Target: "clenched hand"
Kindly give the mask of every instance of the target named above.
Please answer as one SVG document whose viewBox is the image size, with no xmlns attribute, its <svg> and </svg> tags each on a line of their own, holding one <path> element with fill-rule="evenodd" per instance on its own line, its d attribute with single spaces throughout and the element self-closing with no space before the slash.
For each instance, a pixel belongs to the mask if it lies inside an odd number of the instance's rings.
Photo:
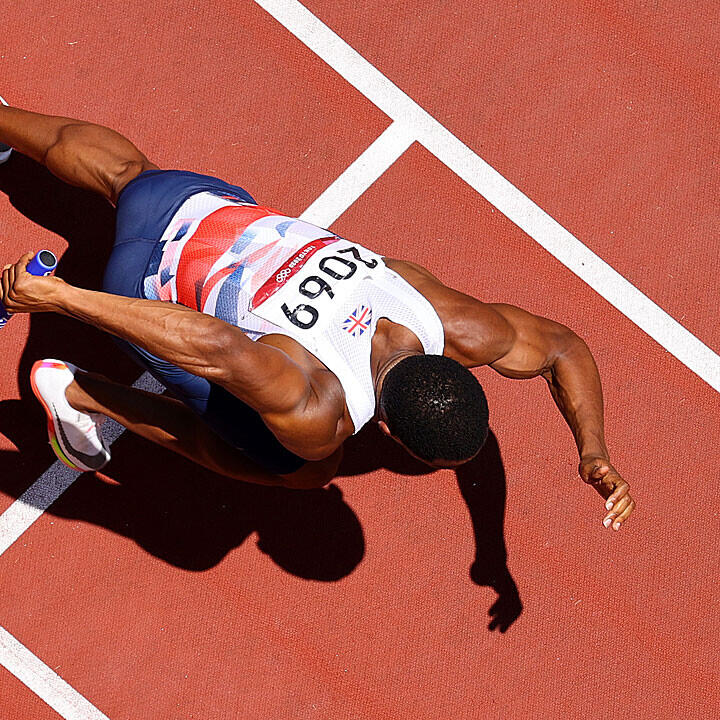
<svg viewBox="0 0 720 720">
<path fill-rule="evenodd" d="M 26 269 L 34 254 L 28 251 L 14 264 L 5 265 L 2 272 L 1 291 L 0 299 L 7 310 L 12 313 L 58 311 L 57 306 L 52 303 L 52 293 L 63 281 L 55 276 L 40 277 L 29 274 Z"/>
</svg>

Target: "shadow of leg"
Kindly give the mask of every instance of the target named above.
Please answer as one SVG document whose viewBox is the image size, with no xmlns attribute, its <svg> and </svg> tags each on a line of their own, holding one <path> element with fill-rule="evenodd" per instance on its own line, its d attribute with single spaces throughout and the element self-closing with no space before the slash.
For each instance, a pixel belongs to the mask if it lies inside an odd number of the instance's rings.
<svg viewBox="0 0 720 720">
<path fill-rule="evenodd" d="M 362 525 L 336 486 L 316 490 L 300 491 L 260 486 L 221 476 L 127 432 L 113 444 L 113 458 L 102 474 L 84 473 L 45 511 L 55 516 L 91 523 L 130 539 L 150 554 L 178 568 L 198 572 L 213 568 L 255 531 L 258 535 L 258 547 L 285 571 L 301 578 L 326 582 L 338 580 L 350 574 L 362 560 L 365 546 Z M 0 476 L 0 493 L 17 499 L 55 460 L 50 450 L 40 456 L 33 448 L 40 440 L 11 431 L 7 433 L 21 451 L 0 451 L 3 472 Z M 11 412 L 24 404 L 19 401 L 4 401 L 0 406 L 0 431 L 14 425 Z M 38 421 L 37 426 L 44 431 L 44 423 Z"/>
</svg>

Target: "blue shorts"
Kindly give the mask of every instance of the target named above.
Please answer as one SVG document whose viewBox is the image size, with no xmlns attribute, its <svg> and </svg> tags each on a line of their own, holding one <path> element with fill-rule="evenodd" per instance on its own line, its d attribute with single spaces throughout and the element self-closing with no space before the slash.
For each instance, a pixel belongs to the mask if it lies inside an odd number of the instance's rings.
<svg viewBox="0 0 720 720">
<path fill-rule="evenodd" d="M 115 243 L 104 275 L 104 290 L 109 293 L 144 299 L 143 282 L 148 265 L 162 235 L 175 213 L 187 198 L 198 192 L 211 192 L 223 196 L 233 196 L 245 202 L 256 202 L 245 190 L 218 179 L 190 172 L 173 170 L 149 170 L 141 174 L 125 187 L 118 198 Z M 286 474 L 299 469 L 306 461 L 283 447 L 267 427 L 256 411 L 219 386 L 183 370 L 126 341 L 118 340 L 128 354 L 197 414 L 224 440 L 271 473 Z"/>
</svg>

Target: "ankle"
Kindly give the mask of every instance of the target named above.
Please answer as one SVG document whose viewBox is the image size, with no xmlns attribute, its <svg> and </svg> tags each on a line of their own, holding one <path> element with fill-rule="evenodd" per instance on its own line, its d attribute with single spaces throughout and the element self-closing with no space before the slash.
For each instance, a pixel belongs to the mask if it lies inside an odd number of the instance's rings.
<svg viewBox="0 0 720 720">
<path fill-rule="evenodd" d="M 80 412 L 90 413 L 97 411 L 92 397 L 78 384 L 77 380 L 73 380 L 66 389 L 65 395 L 68 402 L 72 408 Z"/>
</svg>

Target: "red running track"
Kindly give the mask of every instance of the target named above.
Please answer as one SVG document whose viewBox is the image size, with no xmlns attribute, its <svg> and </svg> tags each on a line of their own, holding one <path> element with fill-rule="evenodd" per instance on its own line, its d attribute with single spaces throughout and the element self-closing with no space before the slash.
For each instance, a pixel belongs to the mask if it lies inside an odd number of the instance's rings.
<svg viewBox="0 0 720 720">
<path fill-rule="evenodd" d="M 510 382 L 485 369 L 478 374 L 489 395 L 494 435 L 479 461 L 460 473 L 424 474 L 369 429 L 350 445 L 342 476 L 330 489 L 304 494 L 246 486 L 218 478 L 128 435 L 116 442 L 106 475 L 84 475 L 0 559 L 0 624 L 112 720 L 147 718 L 364 718 L 709 718 L 718 706 L 718 395 L 416 144 L 338 220 L 333 229 L 391 256 L 409 257 L 480 299 L 511 302 L 566 323 L 586 339 L 596 356 L 605 385 L 608 440 L 614 461 L 632 485 L 639 509 L 618 535 L 604 530 L 602 503 L 576 476 L 573 443 L 542 382 Z M 474 4 L 447 8 L 436 3 L 313 2 L 308 7 L 464 142 L 698 337 L 717 352 L 718 180 L 716 165 L 718 12 L 710 2 L 619 0 L 609 8 L 592 3 Z M 17 106 L 102 122 L 127 134 L 159 165 L 212 173 L 246 186 L 260 201 L 299 214 L 383 131 L 390 121 L 252 1 L 228 8 L 173 1 L 159 10 L 135 1 L 122 6 L 65 1 L 13 8 L 6 15 L 0 93 Z M 66 319 L 17 317 L 2 332 L 0 427 L 0 513 L 51 464 L 41 411 L 30 395 L 27 371 L 37 357 L 56 355 L 130 383 L 138 374 L 100 334 Z M 66 189 L 21 157 L 0 169 L 0 241 L 5 262 L 42 245 L 63 255 L 59 274 L 71 282 L 96 287 L 112 237 L 112 211 L 83 193 Z M 58 715 L 0 667 L 1 717 L 38 720 Z M 508 632 L 488 631 L 488 612 L 497 599 Z"/>
</svg>

